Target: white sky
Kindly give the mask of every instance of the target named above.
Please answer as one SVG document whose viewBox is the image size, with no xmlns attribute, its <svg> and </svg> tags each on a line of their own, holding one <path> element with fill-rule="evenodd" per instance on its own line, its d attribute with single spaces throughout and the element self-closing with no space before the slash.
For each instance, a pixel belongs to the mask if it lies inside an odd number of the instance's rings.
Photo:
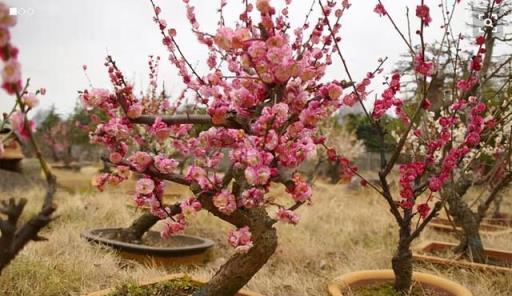
<svg viewBox="0 0 512 296">
<path fill-rule="evenodd" d="M 89 75 L 95 87 L 110 87 L 103 62 L 107 52 L 113 55 L 125 75 L 138 87 L 147 85 L 147 55 L 161 55 L 160 79 L 165 81 L 166 87 L 175 96 L 181 89 L 181 80 L 167 60 L 167 54 L 161 42 L 161 35 L 152 20 L 153 11 L 149 0 L 6 0 L 9 6 L 33 11 L 33 15 L 18 16 L 18 23 L 12 32 L 13 43 L 20 48 L 20 57 L 24 78 L 31 77 L 32 90 L 42 87 L 47 88 L 47 95 L 41 99 L 41 108 L 47 108 L 55 103 L 58 112 L 64 114 L 70 112 L 76 103 L 77 91 L 89 87 L 82 70 L 82 65 L 87 63 Z M 404 50 L 405 46 L 386 18 L 381 18 L 372 11 L 377 0 L 352 0 L 353 4 L 342 19 L 342 38 L 341 47 L 354 77 L 357 81 L 367 72 L 376 68 L 378 58 L 388 56 L 390 60 L 385 67 L 388 72 L 392 69 L 393 63 Z M 178 29 L 177 39 L 189 60 L 198 66 L 198 71 L 205 70 L 205 48 L 199 45 L 191 33 L 182 0 L 154 0 L 162 9 L 162 17 L 167 20 L 169 26 Z M 201 29 L 213 34 L 219 17 L 216 12 L 219 0 L 191 0 L 201 25 Z M 405 6 L 410 5 L 413 28 L 417 28 L 419 21 L 413 14 L 418 1 L 404 0 L 384 0 L 386 7 L 402 29 L 406 30 Z M 312 0 L 293 0 L 291 8 L 292 28 L 302 23 Z M 439 26 L 441 17 L 437 8 L 439 1 L 427 0 L 432 10 L 434 22 L 428 30 L 429 37 L 442 35 Z M 229 0 L 225 16 L 228 25 L 238 18 L 241 0 Z M 453 23 L 456 31 L 468 32 L 461 17 L 468 14 L 460 6 Z M 4 92 L 0 91 L 0 112 L 8 111 L 13 98 L 7 98 Z M 341 67 L 333 67 L 327 76 L 338 79 L 347 79 Z M 318 4 L 315 10 L 315 20 L 319 13 Z M 276 3 L 284 1 L 272 0 Z"/>
</svg>

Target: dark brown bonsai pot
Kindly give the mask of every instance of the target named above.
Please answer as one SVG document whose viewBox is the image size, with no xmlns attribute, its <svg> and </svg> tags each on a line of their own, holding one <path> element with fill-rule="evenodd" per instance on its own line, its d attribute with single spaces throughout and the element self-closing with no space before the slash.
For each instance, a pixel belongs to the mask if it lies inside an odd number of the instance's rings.
<svg viewBox="0 0 512 296">
<path fill-rule="evenodd" d="M 179 235 L 173 236 L 167 240 L 162 240 L 159 233 L 154 231 L 148 231 L 143 237 L 141 243 L 127 242 L 116 239 L 118 234 L 122 232 L 123 228 L 106 228 L 86 231 L 82 232 L 81 236 L 87 240 L 92 242 L 110 247 L 118 251 L 123 258 L 128 259 L 135 260 L 144 264 L 168 265 L 183 264 L 192 264 L 203 263 L 207 261 L 209 257 L 209 250 L 215 243 L 208 239 L 187 235 Z"/>
</svg>

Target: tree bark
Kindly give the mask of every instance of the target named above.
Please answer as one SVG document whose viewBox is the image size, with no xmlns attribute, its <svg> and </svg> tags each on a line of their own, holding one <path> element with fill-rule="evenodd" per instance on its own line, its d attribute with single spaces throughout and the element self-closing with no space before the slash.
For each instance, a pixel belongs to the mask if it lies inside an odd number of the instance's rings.
<svg viewBox="0 0 512 296">
<path fill-rule="evenodd" d="M 412 253 L 410 249 L 410 244 L 411 226 L 410 219 L 406 216 L 411 216 L 406 214 L 404 220 L 400 226 L 399 235 L 399 241 L 397 249 L 392 259 L 392 268 L 394 272 L 395 276 L 394 289 L 401 295 L 406 295 L 410 288 L 412 284 L 412 275 L 413 271 L 412 264 Z"/>
<path fill-rule="evenodd" d="M 262 226 L 261 230 L 255 231 L 251 227 L 251 231 L 253 235 L 253 247 L 245 254 L 236 254 L 226 262 L 207 284 L 205 288 L 194 296 L 204 295 L 213 296 L 230 296 L 234 295 L 249 282 L 252 277 L 261 269 L 275 251 L 277 247 L 277 234 L 275 228 Z"/>
<path fill-rule="evenodd" d="M 139 243 L 143 235 L 151 229 L 151 228 L 161 219 L 148 212 L 145 212 L 138 218 L 128 227 L 123 229 L 119 235 L 119 239 L 125 242 Z M 172 205 L 169 205 L 170 213 L 172 216 L 181 213 L 180 203 L 176 203 Z"/>
<path fill-rule="evenodd" d="M 120 237 L 121 240 L 127 242 L 137 242 L 141 240 L 142 236 L 154 226 L 160 219 L 152 214 L 147 212 L 138 217 L 129 227 L 122 230 Z"/>
<path fill-rule="evenodd" d="M 483 244 L 479 232 L 479 220 L 476 214 L 472 212 L 467 203 L 462 200 L 462 196 L 466 192 L 470 185 L 471 184 L 459 184 L 454 185 L 455 188 L 446 189 L 445 194 L 447 194 L 448 211 L 450 216 L 452 216 L 456 225 L 462 228 L 463 233 L 459 245 L 455 250 L 457 252 L 465 252 L 470 257 L 473 262 L 481 263 L 485 263 L 485 258 Z"/>
<path fill-rule="evenodd" d="M 197 186 L 193 185 L 191 188 L 198 198 L 204 208 L 217 217 L 239 228 L 248 226 L 252 234 L 253 247 L 245 254 L 236 254 L 225 263 L 204 287 L 194 294 L 194 296 L 234 296 L 255 275 L 268 260 L 275 251 L 277 247 L 277 234 L 275 229 L 273 228 L 274 220 L 270 218 L 265 209 L 260 208 L 250 209 L 238 209 L 230 215 L 223 214 L 213 205 L 211 193 L 199 193 L 201 189 Z"/>
</svg>

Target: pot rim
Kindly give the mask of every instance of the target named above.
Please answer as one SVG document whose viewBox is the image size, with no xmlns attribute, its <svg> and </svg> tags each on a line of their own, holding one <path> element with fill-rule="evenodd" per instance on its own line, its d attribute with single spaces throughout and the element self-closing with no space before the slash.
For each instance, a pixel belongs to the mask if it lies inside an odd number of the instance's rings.
<svg viewBox="0 0 512 296">
<path fill-rule="evenodd" d="M 365 270 L 352 272 L 344 274 L 334 280 L 333 282 L 329 283 L 328 288 L 329 293 L 333 296 L 343 296 L 343 288 L 347 287 L 359 281 L 372 279 L 377 280 L 394 280 L 395 276 L 393 270 L 387 269 L 379 269 L 375 270 Z M 413 279 L 419 282 L 428 284 L 431 286 L 442 289 L 456 296 L 473 296 L 473 294 L 466 288 L 455 282 L 439 276 L 421 272 L 413 272 Z"/>
<path fill-rule="evenodd" d="M 186 246 L 174 247 L 157 247 L 130 243 L 104 238 L 94 233 L 97 232 L 111 230 L 118 230 L 123 228 L 99 228 L 97 229 L 87 230 L 82 232 L 80 236 L 88 241 L 108 246 L 117 250 L 135 253 L 143 253 L 148 255 L 167 256 L 181 256 L 201 253 L 212 247 L 214 243 L 212 240 L 196 236 L 188 235 L 175 235 L 175 237 L 190 238 L 199 241 L 199 243 Z"/>
<path fill-rule="evenodd" d="M 452 247 L 456 247 L 457 244 L 448 242 L 433 240 L 425 240 L 413 247 L 413 259 L 415 260 L 427 262 L 437 264 L 441 264 L 481 270 L 497 272 L 504 272 L 508 273 L 512 272 L 512 268 L 500 266 L 481 263 L 477 263 L 465 260 L 460 260 L 444 258 L 437 256 L 424 254 L 425 251 L 434 246 Z M 491 254 L 512 254 L 512 250 L 508 250 L 488 248 L 484 248 L 484 253 Z"/>
</svg>

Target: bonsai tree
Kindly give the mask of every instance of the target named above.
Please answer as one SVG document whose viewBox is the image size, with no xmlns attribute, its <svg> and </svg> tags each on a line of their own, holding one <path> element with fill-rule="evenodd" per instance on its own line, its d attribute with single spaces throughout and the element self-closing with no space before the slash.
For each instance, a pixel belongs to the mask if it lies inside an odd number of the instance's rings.
<svg viewBox="0 0 512 296">
<path fill-rule="evenodd" d="M 227 239 L 236 251 L 197 295 L 234 295 L 265 264 L 277 247 L 277 234 L 273 225 L 278 221 L 296 224 L 300 218 L 293 211 L 309 201 L 312 193 L 310 187 L 296 168 L 307 159 L 315 155 L 316 145 L 324 142 L 325 138 L 317 135 L 318 125 L 340 107 L 342 90 L 347 85 L 341 81 L 323 81 L 324 74 L 331 61 L 332 46 L 337 38 L 325 32 L 328 17 L 335 19 L 334 33 L 340 29 L 339 21 L 348 4 L 346 0 L 338 7 L 334 1 L 329 3 L 315 25 L 309 30 L 310 11 L 304 25 L 293 32 L 288 29 L 288 0 L 284 9 L 277 11 L 268 0 L 259 0 L 252 4 L 247 1 L 238 21 L 233 27 L 225 24 L 222 12 L 226 2 L 221 2 L 219 26 L 215 33 L 202 32 L 192 5 L 186 0 L 187 17 L 199 42 L 208 52 L 208 74 L 202 76 L 186 58 L 177 41 L 177 32 L 161 18 L 161 9 L 153 2 L 154 20 L 162 35 L 162 40 L 170 55 L 169 60 L 178 70 L 185 88 L 181 96 L 175 101 L 176 107 L 149 113 L 145 102 L 134 94 L 133 87 L 109 55 L 105 61 L 113 87 L 111 90 L 95 88 L 85 90 L 80 97 L 87 108 L 103 110 L 108 118 L 100 122 L 91 134 L 91 141 L 105 146 L 109 152 L 107 158 L 115 167 L 111 173 L 99 175 L 94 181 L 100 189 L 107 183 L 116 184 L 128 178 L 128 170 L 143 175 L 136 183 L 135 203 L 149 206 L 152 214 L 165 222 L 162 238 L 166 238 L 183 230 L 186 226 L 188 216 L 202 208 L 234 226 Z M 195 196 L 171 205 L 165 205 L 162 200 L 164 180 L 188 186 Z M 284 184 L 289 194 L 289 201 L 268 200 L 267 193 L 272 183 Z M 167 146 L 190 158 L 190 164 L 184 175 L 177 173 L 178 161 L 165 152 Z M 152 152 L 140 150 L 129 152 L 128 145 L 139 144 L 144 137 L 158 148 Z M 224 155 L 229 156 L 229 168 L 222 173 L 217 172 L 217 167 Z M 193 105 L 185 114 L 179 114 L 180 107 Z M 259 22 L 251 18 L 254 12 L 260 16 Z M 273 208 L 271 216 L 267 211 L 267 207 Z"/>
<path fill-rule="evenodd" d="M 447 7 L 447 3 L 440 5 L 444 19 L 441 34 L 441 45 L 449 43 L 456 47 L 452 60 L 455 64 L 456 75 L 453 82 L 453 95 L 446 112 L 433 117 L 429 110 L 432 104 L 429 98 L 429 91 L 438 73 L 439 56 L 427 56 L 425 33 L 430 27 L 432 20 L 429 6 L 422 0 L 416 7 L 416 15 L 419 26 L 416 31 L 418 45 L 413 44 L 412 34 L 405 34 L 400 30 L 380 0 L 373 10 L 380 16 L 389 20 L 402 39 L 414 66 L 414 83 L 418 100 L 408 106 L 400 97 L 402 73 L 395 71 L 385 81 L 386 88 L 373 104 L 373 110 L 368 110 L 364 103 L 368 93 L 368 87 L 381 71 L 380 66 L 375 71 L 371 72 L 360 82 L 353 85 L 353 91 L 343 97 L 343 102 L 348 105 L 360 104 L 380 143 L 381 167 L 378 173 L 380 184 L 372 184 L 353 167 L 347 158 L 326 146 L 331 160 L 340 163 L 347 174 L 357 175 L 385 199 L 399 229 L 397 246 L 391 263 L 395 276 L 394 288 L 400 294 L 407 294 L 411 287 L 413 270 L 411 244 L 420 234 L 426 226 L 439 212 L 448 198 L 442 193 L 457 186 L 457 180 L 461 172 L 466 170 L 467 159 L 481 151 L 480 140 L 494 126 L 495 120 L 481 97 L 472 95 L 482 77 L 480 73 L 486 54 L 484 42 L 486 35 L 473 39 L 472 48 L 475 48 L 467 68 L 463 68 L 459 53 L 462 37 L 451 32 L 450 22 L 458 4 L 454 1 L 453 6 Z M 401 120 L 403 126 L 398 129 L 399 138 L 389 158 L 385 154 L 385 136 L 392 132 L 389 125 L 383 124 L 382 117 L 393 108 L 397 118 Z M 406 153 L 407 160 L 399 165 L 399 192 L 397 197 L 390 189 L 390 175 L 401 156 Z M 336 41 L 337 54 L 343 63 L 347 76 L 352 80 L 348 65 Z M 421 133 L 424 125 L 434 125 L 438 128 L 429 129 L 430 133 Z M 488 1 L 491 12 L 501 1 Z M 327 22 L 330 33 L 334 36 L 335 32 Z M 405 148 L 408 142 L 413 144 L 407 152 Z"/>
<path fill-rule="evenodd" d="M 436 120 L 453 112 L 450 108 L 453 101 L 452 94 L 467 100 L 477 95 L 487 106 L 486 114 L 494 121 L 487 121 L 493 127 L 482 134 L 478 144 L 479 150 L 468 154 L 462 161 L 461 170 L 456 172 L 451 182 L 452 186 L 444 188 L 440 192 L 442 199 L 447 201 L 448 212 L 457 226 L 461 227 L 462 233 L 457 252 L 465 253 L 471 260 L 481 263 L 486 262 L 482 241 L 479 234 L 479 226 L 491 204 L 498 201 L 501 192 L 505 189 L 512 179 L 508 169 L 509 165 L 510 128 L 508 96 L 504 92 L 510 84 L 510 77 L 505 66 L 512 61 L 512 56 L 499 56 L 494 54 L 496 43 L 504 39 L 496 36 L 492 27 L 483 27 L 485 35 L 480 36 L 474 41 L 485 49 L 482 62 L 477 60 L 483 57 L 472 56 L 470 52 L 461 50 L 449 44 L 433 44 L 428 50 L 439 58 L 436 77 L 430 83 L 428 96 L 432 103 L 430 119 L 422 122 L 417 133 L 419 137 L 414 135 L 408 140 L 411 145 L 418 145 L 428 150 L 428 142 L 424 139 L 438 136 L 437 130 L 443 129 L 439 124 L 433 124 Z M 471 10 L 486 15 L 495 15 L 494 27 L 503 26 L 508 22 L 506 18 L 511 11 L 510 3 L 495 3 L 481 4 L 475 7 L 473 2 L 470 6 Z M 478 71 L 478 80 L 464 92 L 457 92 L 457 84 L 467 73 L 458 73 L 461 66 L 468 71 Z M 471 203 L 467 197 L 468 190 L 476 185 L 486 185 L 486 192 L 482 192 L 477 200 Z M 465 124 L 459 122 L 453 126 L 454 141 L 461 143 Z M 407 67 L 402 67 L 405 71 L 414 69 L 414 64 L 409 62 Z M 452 62 L 459 59 L 461 65 Z M 477 209 L 471 207 L 479 202 Z M 410 100 L 417 102 L 417 97 Z"/>
<path fill-rule="evenodd" d="M 47 182 L 47 190 L 41 210 L 24 223 L 18 223 L 28 199 L 23 198 L 16 200 L 15 198 L 1 199 L 0 204 L 0 273 L 30 241 L 39 241 L 43 239 L 38 233 L 51 222 L 56 206 L 53 202 L 56 189 L 56 180 L 41 153 L 33 133 L 34 123 L 26 116 L 38 102 L 38 95 L 42 95 L 46 92 L 43 88 L 33 93 L 29 92 L 29 78 L 23 85 L 21 67 L 18 61 L 19 50 L 10 41 L 11 28 L 16 24 L 16 17 L 9 14 L 9 7 L 0 1 L 0 36 L 2 36 L 0 44 L 0 57 L 3 63 L 1 88 L 9 95 L 15 98 L 11 112 L 3 114 L 3 120 L 0 124 L 0 130 L 4 130 L 4 125 L 9 124 L 16 136 L 23 141 L 28 141 L 39 161 Z M 12 134 L 0 139 L 0 156 L 3 151 L 3 142 L 13 136 Z"/>
</svg>

